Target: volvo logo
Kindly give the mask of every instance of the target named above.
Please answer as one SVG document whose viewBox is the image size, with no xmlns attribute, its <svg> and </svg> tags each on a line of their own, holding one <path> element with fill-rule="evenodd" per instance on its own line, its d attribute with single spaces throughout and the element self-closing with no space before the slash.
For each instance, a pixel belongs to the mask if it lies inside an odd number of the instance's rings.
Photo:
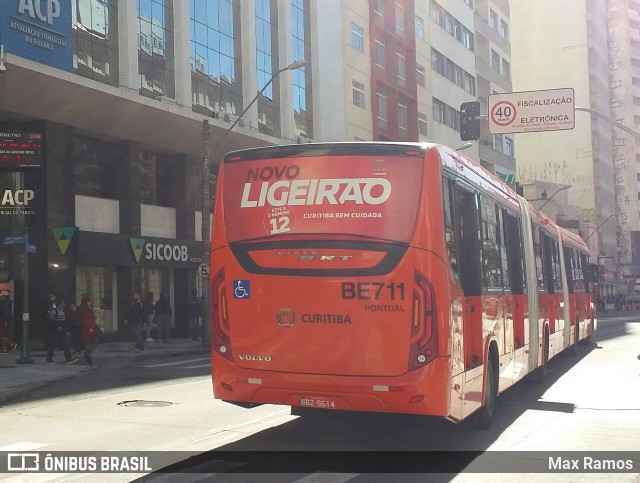
<svg viewBox="0 0 640 483">
<path fill-rule="evenodd" d="M 268 362 L 272 360 L 271 356 L 267 355 L 244 354 L 243 354 L 239 355 L 240 360 L 253 361 L 266 361 Z"/>
</svg>

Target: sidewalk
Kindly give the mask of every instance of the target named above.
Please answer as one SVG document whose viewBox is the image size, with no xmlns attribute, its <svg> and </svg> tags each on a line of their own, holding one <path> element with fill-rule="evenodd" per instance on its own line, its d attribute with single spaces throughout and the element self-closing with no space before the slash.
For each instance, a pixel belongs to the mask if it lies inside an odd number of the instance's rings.
<svg viewBox="0 0 640 483">
<path fill-rule="evenodd" d="M 62 350 L 57 350 L 54 356 L 55 365 L 46 364 L 46 351 L 34 351 L 29 354 L 34 364 L 19 364 L 15 361 L 20 358 L 20 348 L 10 354 L 0 354 L 0 405 L 8 401 L 22 396 L 45 384 L 74 377 L 81 374 L 96 370 L 107 365 L 121 364 L 153 358 L 171 357 L 194 353 L 209 354 L 209 349 L 202 347 L 202 342 L 184 338 L 176 338 L 167 343 L 146 342 L 144 351 L 136 353 L 133 348 L 133 342 L 113 342 L 98 344 L 92 355 L 94 365 L 88 365 L 82 356 L 73 364 L 66 364 Z"/>
</svg>

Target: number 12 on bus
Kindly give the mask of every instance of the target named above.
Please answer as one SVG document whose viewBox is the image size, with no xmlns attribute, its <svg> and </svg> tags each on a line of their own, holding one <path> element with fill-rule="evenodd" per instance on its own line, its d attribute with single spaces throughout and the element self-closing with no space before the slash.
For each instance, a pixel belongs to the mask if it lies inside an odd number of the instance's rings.
<svg viewBox="0 0 640 483">
<path fill-rule="evenodd" d="M 578 341 L 589 338 L 597 326 L 593 300 L 593 269 L 585 243 L 576 235 L 547 220 L 503 182 L 460 153 L 440 145 L 401 143 L 343 143 L 282 146 L 238 151 L 226 154 L 220 169 L 212 238 L 210 297 L 214 396 L 247 407 L 266 403 L 290 405 L 294 411 L 341 410 L 436 415 L 458 422 L 475 413 L 481 426 L 488 427 L 493 417 L 496 396 L 531 373 L 544 378 L 549 359 L 565 349 L 575 351 Z M 233 296 L 239 281 L 247 288 L 246 297 Z"/>
</svg>

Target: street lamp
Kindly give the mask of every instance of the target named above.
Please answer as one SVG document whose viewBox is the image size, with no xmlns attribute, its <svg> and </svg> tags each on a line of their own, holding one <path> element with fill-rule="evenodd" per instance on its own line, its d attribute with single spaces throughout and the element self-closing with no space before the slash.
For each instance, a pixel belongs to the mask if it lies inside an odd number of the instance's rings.
<svg viewBox="0 0 640 483">
<path fill-rule="evenodd" d="M 556 190 L 550 197 L 546 198 L 542 198 L 542 199 L 546 199 L 545 203 L 542 204 L 538 210 L 538 211 L 542 211 L 542 208 L 561 191 L 566 190 L 572 187 L 572 185 L 565 185 Z"/>
<path fill-rule="evenodd" d="M 592 231 L 584 240 L 584 242 L 585 242 L 595 234 L 609 219 L 623 215 L 626 212 L 619 212 L 621 213 L 617 213 L 610 215 Z"/>
<path fill-rule="evenodd" d="M 204 152 L 203 161 L 202 186 L 202 242 L 203 246 L 202 253 L 203 263 L 208 265 L 210 256 L 210 227 L 209 220 L 211 212 L 209 186 L 209 160 L 210 152 L 216 153 L 216 150 L 221 146 L 223 141 L 273 81 L 283 72 L 289 70 L 293 71 L 305 66 L 307 63 L 307 59 L 302 59 L 293 62 L 277 71 L 251 101 L 243 111 L 225 131 L 214 146 L 210 149 L 209 142 L 210 134 L 208 120 L 203 120 L 203 148 Z M 203 276 L 202 301 L 202 325 L 203 329 L 202 338 L 203 347 L 209 344 L 210 317 L 209 308 L 209 298 L 210 282 L 209 275 Z"/>
</svg>

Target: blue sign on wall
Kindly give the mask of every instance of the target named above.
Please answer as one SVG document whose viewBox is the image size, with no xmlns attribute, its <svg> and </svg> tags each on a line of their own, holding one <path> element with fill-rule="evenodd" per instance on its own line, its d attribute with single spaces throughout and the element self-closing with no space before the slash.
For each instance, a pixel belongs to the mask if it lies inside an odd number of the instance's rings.
<svg viewBox="0 0 640 483">
<path fill-rule="evenodd" d="M 0 41 L 4 46 L 5 51 L 34 61 L 68 71 L 72 71 L 73 61 L 73 48 L 71 0 L 0 0 Z"/>
</svg>

